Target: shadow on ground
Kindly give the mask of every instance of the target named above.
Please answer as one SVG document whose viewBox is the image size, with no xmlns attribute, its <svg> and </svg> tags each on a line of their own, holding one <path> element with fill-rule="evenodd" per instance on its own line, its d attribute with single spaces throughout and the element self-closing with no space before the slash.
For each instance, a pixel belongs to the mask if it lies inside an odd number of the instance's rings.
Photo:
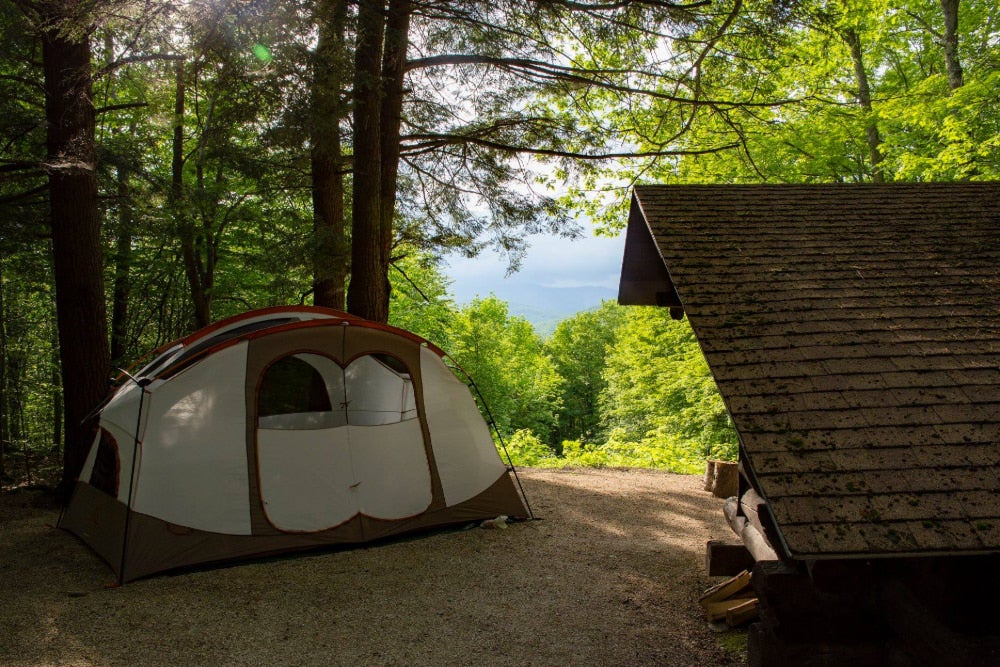
<svg viewBox="0 0 1000 667">
<path fill-rule="evenodd" d="M 313 553 L 156 577 L 109 589 L 112 572 L 73 536 L 53 528 L 56 512 L 0 496 L 0 588 L 6 592 L 0 615 L 0 665 L 493 665 L 735 665 L 744 662 L 738 650 L 726 651 L 701 616 L 696 597 L 710 584 L 704 569 L 704 542 L 728 536 L 719 500 L 700 490 L 700 478 L 634 470 L 523 470 L 521 478 L 539 521 L 517 524 L 506 530 L 451 530 L 365 548 Z"/>
</svg>

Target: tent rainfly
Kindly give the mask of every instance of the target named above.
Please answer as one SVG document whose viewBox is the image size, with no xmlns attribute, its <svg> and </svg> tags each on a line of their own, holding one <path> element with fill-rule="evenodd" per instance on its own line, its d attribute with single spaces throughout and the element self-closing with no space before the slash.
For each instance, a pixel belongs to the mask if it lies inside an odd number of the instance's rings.
<svg viewBox="0 0 1000 667">
<path fill-rule="evenodd" d="M 98 433 L 59 526 L 77 535 L 112 566 L 121 582 L 176 568 L 329 545 L 363 543 L 416 530 L 500 516 L 527 517 L 527 507 L 494 446 L 490 433 L 469 391 L 444 362 L 441 350 L 414 334 L 335 311 L 311 307 L 281 307 L 255 311 L 219 322 L 161 349 L 154 359 L 118 388 L 98 412 Z"/>
</svg>

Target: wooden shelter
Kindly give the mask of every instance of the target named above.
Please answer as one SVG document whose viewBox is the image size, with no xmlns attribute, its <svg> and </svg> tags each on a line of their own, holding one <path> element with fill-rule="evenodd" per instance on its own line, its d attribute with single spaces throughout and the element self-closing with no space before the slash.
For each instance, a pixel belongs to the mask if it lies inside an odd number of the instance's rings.
<svg viewBox="0 0 1000 667">
<path fill-rule="evenodd" d="M 977 601 L 994 600 L 1000 586 L 997 567 L 1000 546 L 1000 183 L 950 184 L 718 186 L 636 186 L 629 218 L 619 297 L 620 304 L 668 306 L 676 317 L 688 315 L 740 438 L 740 498 L 732 500 L 726 513 L 735 530 L 747 529 L 747 545 L 757 558 L 753 579 L 760 600 L 762 622 L 751 631 L 751 664 L 1000 664 L 1000 647 L 993 621 L 976 613 Z"/>
</svg>

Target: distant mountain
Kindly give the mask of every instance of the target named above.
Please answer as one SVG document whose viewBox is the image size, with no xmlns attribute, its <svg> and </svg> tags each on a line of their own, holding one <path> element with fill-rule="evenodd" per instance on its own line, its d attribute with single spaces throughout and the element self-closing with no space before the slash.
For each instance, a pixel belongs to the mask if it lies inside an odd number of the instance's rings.
<svg viewBox="0 0 1000 667">
<path fill-rule="evenodd" d="M 507 296 L 498 295 L 498 298 L 508 300 L 509 310 L 511 314 L 523 317 L 528 320 L 542 337 L 550 335 L 561 321 L 581 312 L 599 307 L 604 300 L 613 300 L 617 298 L 617 290 L 599 287 L 544 287 L 535 285 L 528 289 L 520 290 Z"/>
</svg>

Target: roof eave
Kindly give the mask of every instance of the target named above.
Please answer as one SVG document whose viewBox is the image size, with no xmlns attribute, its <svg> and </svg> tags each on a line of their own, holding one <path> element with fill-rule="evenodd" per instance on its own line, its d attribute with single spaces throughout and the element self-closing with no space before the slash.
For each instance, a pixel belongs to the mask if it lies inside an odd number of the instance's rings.
<svg viewBox="0 0 1000 667">
<path fill-rule="evenodd" d="M 618 298 L 619 305 L 647 305 L 671 308 L 671 314 L 679 317 L 683 312 L 683 306 L 674 286 L 637 197 L 633 193 L 627 227 Z"/>
</svg>

